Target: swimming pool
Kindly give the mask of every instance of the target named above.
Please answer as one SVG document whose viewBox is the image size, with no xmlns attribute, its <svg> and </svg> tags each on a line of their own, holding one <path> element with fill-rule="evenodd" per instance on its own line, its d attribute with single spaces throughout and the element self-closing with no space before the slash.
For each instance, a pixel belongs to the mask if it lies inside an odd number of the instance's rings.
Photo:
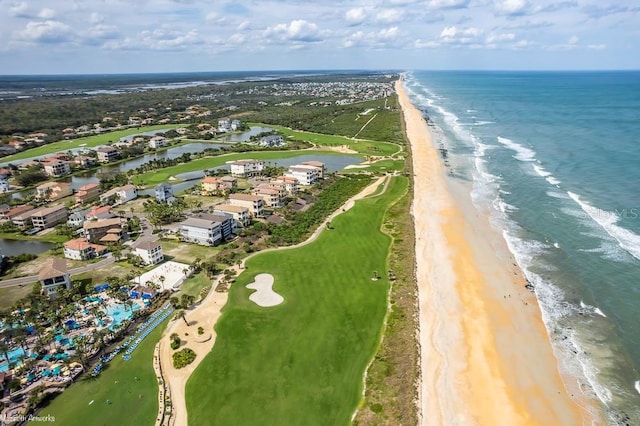
<svg viewBox="0 0 640 426">
<path fill-rule="evenodd" d="M 8 356 L 10 361 L 14 362 L 18 360 L 20 357 L 25 355 L 25 353 L 23 349 L 22 348 L 18 348 L 8 352 L 7 355 Z M 6 363 L 6 358 L 4 354 L 0 354 L 1 358 L 4 362 L 0 364 L 0 372 L 6 372 L 9 368 L 7 361 Z M 21 362 L 16 363 L 16 365 L 22 364 L 21 363 Z"/>
<path fill-rule="evenodd" d="M 123 304 L 112 304 L 106 307 L 106 311 L 107 315 L 113 319 L 113 323 L 109 327 L 110 329 L 114 329 L 120 326 L 121 323 L 126 320 L 132 318 L 133 312 L 140 309 L 139 305 L 135 304 L 131 306 L 131 308 Z"/>
</svg>

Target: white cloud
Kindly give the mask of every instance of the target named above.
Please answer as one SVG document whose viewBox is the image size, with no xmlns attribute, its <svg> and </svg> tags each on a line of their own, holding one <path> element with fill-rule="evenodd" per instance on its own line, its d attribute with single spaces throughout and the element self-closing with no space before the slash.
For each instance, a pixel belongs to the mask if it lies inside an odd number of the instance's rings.
<svg viewBox="0 0 640 426">
<path fill-rule="evenodd" d="M 502 34 L 493 34 L 489 35 L 486 39 L 486 43 L 498 43 L 502 42 L 511 41 L 515 39 L 515 34 L 511 33 L 504 33 Z"/>
<path fill-rule="evenodd" d="M 147 50 L 176 51 L 185 50 L 194 46 L 203 45 L 204 43 L 197 30 L 191 30 L 186 32 L 163 28 L 159 28 L 152 31 L 148 30 L 143 31 L 133 37 L 127 37 L 121 40 L 116 40 L 110 41 L 104 44 L 105 48 L 113 50 Z"/>
<path fill-rule="evenodd" d="M 351 25 L 359 25 L 364 21 L 367 16 L 367 11 L 363 8 L 354 8 L 348 10 L 345 14 L 345 20 Z"/>
<path fill-rule="evenodd" d="M 517 41 L 519 42 L 514 43 L 512 47 L 515 49 L 521 50 L 522 49 L 526 49 L 531 47 L 533 43 L 529 42 L 531 41 L 523 40 Z"/>
<path fill-rule="evenodd" d="M 38 17 L 42 19 L 50 19 L 54 17 L 55 17 L 56 14 L 54 10 L 48 8 L 44 8 L 38 13 Z"/>
<path fill-rule="evenodd" d="M 389 24 L 400 22 L 403 18 L 404 14 L 401 10 L 395 9 L 383 9 L 376 14 L 375 20 L 380 23 Z"/>
<path fill-rule="evenodd" d="M 349 48 L 353 47 L 382 48 L 394 46 L 397 44 L 400 36 L 400 31 L 398 27 L 394 26 L 394 27 L 385 28 L 377 31 L 368 32 L 358 31 L 351 34 L 347 38 L 343 43 L 343 47 Z"/>
<path fill-rule="evenodd" d="M 417 39 L 414 43 L 414 47 L 418 49 L 431 48 L 436 48 L 440 46 L 440 44 L 439 43 L 434 41 L 428 40 Z"/>
<path fill-rule="evenodd" d="M 295 20 L 287 24 L 278 24 L 272 27 L 268 27 L 264 32 L 264 36 L 270 39 L 274 39 L 282 41 L 309 42 L 315 42 L 321 40 L 320 32 L 316 24 L 308 22 L 304 20 Z"/>
<path fill-rule="evenodd" d="M 458 9 L 465 8 L 469 5 L 469 0 L 431 0 L 426 2 L 427 8 L 436 10 L 443 9 Z"/>
<path fill-rule="evenodd" d="M 526 0 L 500 0 L 496 1 L 494 6 L 496 13 L 500 15 L 515 16 L 519 16 L 527 14 L 529 12 L 530 6 Z"/>
<path fill-rule="evenodd" d="M 205 17 L 206 22 L 217 23 L 222 23 L 226 20 L 224 16 L 216 12 L 209 12 Z"/>
<path fill-rule="evenodd" d="M 24 18 L 31 18 L 33 17 L 32 13 L 30 13 L 28 4 L 24 2 L 20 2 L 20 3 L 15 4 L 8 9 L 9 16 Z"/>
<path fill-rule="evenodd" d="M 93 24 L 98 24 L 104 22 L 104 17 L 98 13 L 96 12 L 92 12 L 89 17 L 89 22 Z"/>
<path fill-rule="evenodd" d="M 17 38 L 21 40 L 39 43 L 60 43 L 73 40 L 75 37 L 70 27 L 66 24 L 59 21 L 47 20 L 48 21 L 28 22 L 25 28 L 17 33 Z"/>
<path fill-rule="evenodd" d="M 237 26 L 236 30 L 239 31 L 244 31 L 250 28 L 251 27 L 251 23 L 248 21 L 243 21 Z"/>
<path fill-rule="evenodd" d="M 445 43 L 454 44 L 469 44 L 478 42 L 478 37 L 484 32 L 480 29 L 472 27 L 462 29 L 455 26 L 450 26 L 444 28 L 439 35 L 441 42 Z"/>
<path fill-rule="evenodd" d="M 568 44 L 573 45 L 577 44 L 579 41 L 579 37 L 578 37 L 575 35 L 574 35 L 568 40 Z"/>
</svg>

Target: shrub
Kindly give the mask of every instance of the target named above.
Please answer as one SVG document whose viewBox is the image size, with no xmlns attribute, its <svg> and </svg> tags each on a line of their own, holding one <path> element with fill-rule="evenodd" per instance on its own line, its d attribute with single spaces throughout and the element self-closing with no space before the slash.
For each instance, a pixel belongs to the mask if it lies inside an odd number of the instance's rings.
<svg viewBox="0 0 640 426">
<path fill-rule="evenodd" d="M 197 331 L 199 335 L 200 335 L 204 334 L 204 330 L 203 327 L 199 326 Z"/>
<path fill-rule="evenodd" d="M 178 369 L 187 366 L 195 360 L 196 356 L 195 352 L 189 348 L 184 348 L 179 351 L 174 353 L 172 357 L 173 359 L 173 366 Z"/>
</svg>

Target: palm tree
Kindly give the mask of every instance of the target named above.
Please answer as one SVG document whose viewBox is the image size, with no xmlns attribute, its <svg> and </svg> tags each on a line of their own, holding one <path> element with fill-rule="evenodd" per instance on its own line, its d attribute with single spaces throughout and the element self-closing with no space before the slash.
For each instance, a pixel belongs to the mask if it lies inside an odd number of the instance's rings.
<svg viewBox="0 0 640 426">
<path fill-rule="evenodd" d="M 186 312 L 182 309 L 176 311 L 175 316 L 176 319 L 181 318 L 182 318 L 186 325 L 187 325 L 188 327 L 189 323 L 186 319 Z"/>
<path fill-rule="evenodd" d="M 8 365 L 10 365 L 10 359 L 8 355 L 9 350 L 10 352 L 10 348 L 3 340 L 1 341 L 0 342 L 0 354 L 1 352 L 4 356 L 6 360 Z"/>
<path fill-rule="evenodd" d="M 161 283 L 162 288 L 164 288 L 164 283 L 166 279 L 165 276 L 160 276 L 159 279 Z"/>
<path fill-rule="evenodd" d="M 78 335 L 73 338 L 74 343 L 74 347 L 79 360 L 84 369 L 86 367 L 86 358 L 88 341 L 88 337 L 85 335 Z"/>
</svg>

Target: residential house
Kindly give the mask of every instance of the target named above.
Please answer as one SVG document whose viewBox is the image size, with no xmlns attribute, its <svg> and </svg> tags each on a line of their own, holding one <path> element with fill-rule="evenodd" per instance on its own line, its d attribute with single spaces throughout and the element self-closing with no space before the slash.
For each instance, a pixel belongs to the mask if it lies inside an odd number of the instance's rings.
<svg viewBox="0 0 640 426">
<path fill-rule="evenodd" d="M 318 174 L 320 179 L 324 179 L 326 172 L 326 167 L 324 163 L 319 161 L 306 161 L 301 163 L 302 165 L 309 166 L 317 168 L 319 173 Z"/>
<path fill-rule="evenodd" d="M 145 265 L 154 265 L 159 263 L 163 261 L 164 257 L 162 249 L 160 244 L 156 241 L 143 240 L 138 242 L 133 245 L 134 250 L 134 254 L 140 257 Z"/>
<path fill-rule="evenodd" d="M 46 261 L 40 270 L 38 276 L 41 285 L 42 291 L 45 295 L 51 298 L 55 297 L 59 288 L 63 287 L 70 291 L 71 287 L 71 282 L 67 267 L 66 260 L 61 258 L 53 258 Z"/>
<path fill-rule="evenodd" d="M 239 120 L 235 119 L 231 121 L 231 129 L 232 131 L 236 131 L 240 129 L 242 126 L 242 122 Z"/>
<path fill-rule="evenodd" d="M 168 142 L 167 138 L 163 136 L 157 135 L 156 135 L 149 140 L 148 144 L 149 148 L 156 149 L 167 146 Z"/>
<path fill-rule="evenodd" d="M 70 183 L 62 182 L 46 182 L 36 187 L 36 198 L 52 201 L 72 195 L 72 189 Z"/>
<path fill-rule="evenodd" d="M 110 190 L 100 195 L 100 202 L 103 204 L 109 204 L 113 206 L 121 204 L 134 199 L 138 197 L 136 186 L 128 184 L 121 187 L 117 187 Z"/>
<path fill-rule="evenodd" d="M 8 182 L 9 175 L 7 174 L 2 173 L 1 175 L 0 173 L 0 193 L 2 193 L 6 192 L 10 190 L 10 186 Z"/>
<path fill-rule="evenodd" d="M 222 214 L 231 216 L 235 221 L 237 227 L 246 227 L 250 225 L 251 219 L 248 208 L 240 206 L 228 204 L 219 204 L 214 207 L 214 213 L 218 214 Z"/>
<path fill-rule="evenodd" d="M 223 119 L 218 121 L 218 131 L 222 133 L 223 132 L 228 132 L 232 131 L 231 125 L 231 121 L 227 119 Z"/>
<path fill-rule="evenodd" d="M 201 219 L 208 220 L 219 223 L 223 241 L 224 240 L 227 240 L 233 237 L 237 232 L 237 223 L 231 215 L 227 214 L 213 213 L 215 214 L 202 213 L 198 213 L 189 217 Z"/>
<path fill-rule="evenodd" d="M 96 149 L 98 157 L 98 161 L 102 163 L 106 163 L 115 160 L 120 156 L 118 150 L 110 146 L 105 146 Z"/>
<path fill-rule="evenodd" d="M 313 166 L 305 165 L 294 165 L 289 167 L 288 172 L 284 175 L 288 177 L 293 177 L 297 179 L 301 185 L 313 185 L 318 181 L 320 172 L 317 167 Z"/>
<path fill-rule="evenodd" d="M 85 221 L 85 216 L 86 212 L 82 210 L 77 210 L 70 213 L 67 219 L 67 225 L 71 228 L 76 229 L 81 227 Z"/>
<path fill-rule="evenodd" d="M 253 195 L 260 197 L 264 200 L 264 205 L 268 207 L 275 208 L 281 207 L 281 198 L 279 189 L 271 188 L 266 186 L 260 185 L 252 190 Z"/>
<path fill-rule="evenodd" d="M 180 241 L 189 242 L 207 246 L 213 246 L 221 242 L 223 238 L 222 233 L 222 225 L 219 221 L 194 217 L 190 217 L 183 221 L 180 228 Z"/>
<path fill-rule="evenodd" d="M 6 219 L 6 215 L 11 209 L 11 207 L 7 204 L 0 204 L 0 219 Z"/>
<path fill-rule="evenodd" d="M 283 185 L 287 195 L 293 196 L 297 193 L 299 189 L 298 187 L 299 183 L 298 179 L 294 177 L 284 176 L 280 176 L 272 180 L 272 182 Z"/>
<path fill-rule="evenodd" d="M 99 183 L 91 183 L 84 185 L 78 189 L 75 195 L 76 202 L 80 204 L 86 204 L 99 199 L 101 190 Z"/>
<path fill-rule="evenodd" d="M 281 147 L 285 145 L 284 137 L 281 135 L 269 135 L 261 138 L 259 142 L 259 146 L 264 147 Z"/>
<path fill-rule="evenodd" d="M 229 176 L 221 177 L 206 176 L 202 179 L 202 183 L 201 183 L 203 191 L 208 194 L 226 194 L 236 189 L 237 187 L 237 179 Z"/>
<path fill-rule="evenodd" d="M 7 146 L 3 145 L 1 146 L 0 147 L 0 157 L 5 156 L 11 155 L 16 153 L 17 151 L 17 149 L 16 148 L 12 146 Z"/>
<path fill-rule="evenodd" d="M 47 175 L 51 177 L 59 177 L 64 176 L 71 173 L 71 168 L 68 162 L 55 159 L 48 159 L 42 162 L 44 166 L 44 170 Z"/>
<path fill-rule="evenodd" d="M 26 211 L 21 212 L 12 216 L 10 220 L 17 227 L 23 229 L 30 227 L 32 223 L 31 220 L 31 213 L 36 210 L 32 208 Z"/>
<path fill-rule="evenodd" d="M 173 192 L 172 185 L 165 183 L 161 183 L 155 187 L 155 193 L 156 201 L 166 203 L 171 203 L 175 201 L 175 196 L 174 198 Z"/>
<path fill-rule="evenodd" d="M 102 255 L 107 252 L 107 248 L 108 247 L 88 242 L 83 238 L 77 238 L 64 243 L 64 254 L 65 258 L 76 260 L 88 260 Z"/>
<path fill-rule="evenodd" d="M 263 215 L 264 201 L 261 197 L 253 195 L 245 194 L 231 194 L 229 197 L 229 203 L 233 205 L 247 208 L 249 212 L 252 217 L 262 217 Z"/>
<path fill-rule="evenodd" d="M 84 233 L 87 241 L 95 243 L 99 242 L 106 243 L 116 243 L 124 238 L 123 224 L 121 218 L 113 218 L 109 219 L 101 219 L 94 221 L 88 221 L 83 224 Z"/>
<path fill-rule="evenodd" d="M 113 212 L 110 206 L 95 206 L 85 213 L 85 220 L 91 220 L 106 219 L 113 218 L 116 216 Z"/>
<path fill-rule="evenodd" d="M 37 209 L 31 212 L 30 217 L 33 227 L 43 229 L 50 228 L 60 223 L 66 222 L 68 215 L 68 211 L 64 205 L 58 204 L 59 205 L 54 205 Z"/>
<path fill-rule="evenodd" d="M 82 167 L 86 168 L 93 167 L 96 163 L 94 158 L 87 156 L 79 155 L 74 158 L 74 163 L 79 166 Z"/>
<path fill-rule="evenodd" d="M 243 178 L 256 176 L 261 175 L 264 170 L 265 162 L 263 161 L 246 159 L 248 160 L 240 160 L 228 162 L 230 166 L 231 172 L 232 177 L 239 177 Z"/>
<path fill-rule="evenodd" d="M 12 220 L 17 216 L 35 209 L 34 208 L 33 206 L 26 204 L 28 205 L 20 205 L 10 209 L 3 215 L 7 219 Z"/>
</svg>

